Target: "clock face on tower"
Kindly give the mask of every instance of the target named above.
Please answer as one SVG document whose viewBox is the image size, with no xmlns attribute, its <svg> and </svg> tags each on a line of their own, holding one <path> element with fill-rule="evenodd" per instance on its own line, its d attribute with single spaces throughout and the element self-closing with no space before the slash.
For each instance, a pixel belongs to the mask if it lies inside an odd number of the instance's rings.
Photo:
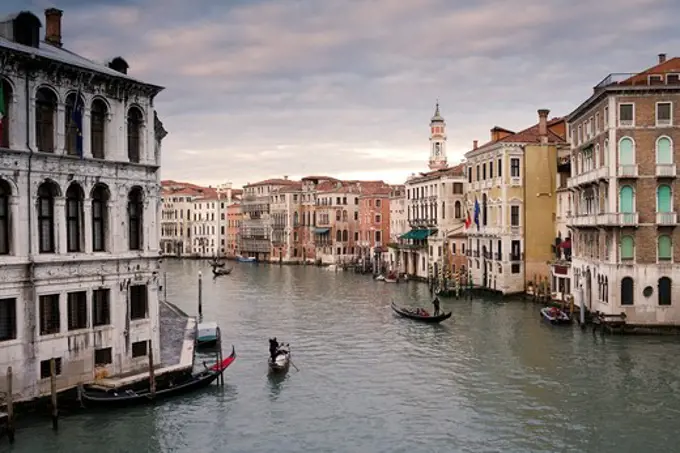
<svg viewBox="0 0 680 453">
<path fill-rule="evenodd" d="M 438 157 L 441 153 L 441 145 L 439 142 L 435 142 L 434 145 L 434 155 Z"/>
</svg>

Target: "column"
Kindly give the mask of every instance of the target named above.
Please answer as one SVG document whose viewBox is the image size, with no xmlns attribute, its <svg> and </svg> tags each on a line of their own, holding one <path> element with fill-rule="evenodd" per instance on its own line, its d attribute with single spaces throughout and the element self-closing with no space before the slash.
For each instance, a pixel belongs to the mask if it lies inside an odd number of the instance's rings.
<svg viewBox="0 0 680 453">
<path fill-rule="evenodd" d="M 65 129 L 66 125 L 65 110 L 65 104 L 60 102 L 57 106 L 57 120 L 55 124 L 55 154 L 61 155 L 65 154 Z"/>
<path fill-rule="evenodd" d="M 28 253 L 28 240 L 25 241 L 26 245 L 25 248 L 21 241 L 21 236 L 20 232 L 25 234 L 27 227 L 22 224 L 22 219 L 20 215 L 19 197 L 16 194 L 9 197 L 10 221 L 11 221 L 10 228 L 10 253 L 14 256 L 21 256 Z M 33 232 L 29 230 L 28 234 L 32 234 Z"/>
<path fill-rule="evenodd" d="M 83 112 L 82 125 L 83 151 L 83 158 L 92 158 L 91 141 L 91 110 L 89 106 L 86 106 Z M 86 248 L 88 251 L 90 250 Z"/>
<path fill-rule="evenodd" d="M 65 201 L 65 197 L 56 197 L 54 201 L 54 228 L 55 252 L 59 254 L 67 254 L 67 239 L 66 222 Z"/>
<path fill-rule="evenodd" d="M 92 236 L 93 232 L 92 227 L 92 201 L 90 197 L 85 197 L 83 201 L 83 225 L 82 231 L 84 235 L 84 247 L 83 251 L 86 253 L 93 253 L 93 245 Z"/>
</svg>

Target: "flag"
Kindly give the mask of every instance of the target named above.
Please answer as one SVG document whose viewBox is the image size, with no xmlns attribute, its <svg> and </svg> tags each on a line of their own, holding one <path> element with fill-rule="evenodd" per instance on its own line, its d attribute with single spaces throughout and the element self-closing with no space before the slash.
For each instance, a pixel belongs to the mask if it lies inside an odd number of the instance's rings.
<svg viewBox="0 0 680 453">
<path fill-rule="evenodd" d="M 465 229 L 469 229 L 471 225 L 472 221 L 469 210 L 468 212 L 467 210 L 467 215 L 465 221 Z"/>
<path fill-rule="evenodd" d="M 480 207 L 477 199 L 475 200 L 474 211 L 474 221 L 477 226 L 478 231 L 479 230 L 480 224 L 479 219 L 480 211 Z"/>
<path fill-rule="evenodd" d="M 83 102 L 81 100 L 81 89 L 79 86 L 76 96 L 75 101 L 72 112 L 72 116 L 71 120 L 74 122 L 76 129 L 76 149 L 79 157 L 83 160 L 83 138 L 82 134 L 83 122 L 83 114 L 82 110 L 83 106 Z"/>
<path fill-rule="evenodd" d="M 4 144 L 5 140 L 4 139 L 4 118 L 6 114 L 5 108 L 4 87 L 3 83 L 0 79 L 0 145 Z"/>
</svg>

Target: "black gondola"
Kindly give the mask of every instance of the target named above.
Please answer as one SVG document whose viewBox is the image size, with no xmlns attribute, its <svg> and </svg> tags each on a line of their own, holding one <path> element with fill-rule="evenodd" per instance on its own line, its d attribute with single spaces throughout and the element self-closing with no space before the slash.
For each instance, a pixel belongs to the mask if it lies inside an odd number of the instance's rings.
<svg viewBox="0 0 680 453">
<path fill-rule="evenodd" d="M 419 314 L 409 309 L 397 307 L 393 301 L 391 306 L 394 311 L 401 316 L 411 319 L 427 323 L 439 323 L 451 317 L 453 312 L 444 313 L 440 315 L 434 316 L 428 314 L 426 315 Z"/>
<path fill-rule="evenodd" d="M 213 268 L 220 267 L 218 268 L 222 268 L 224 267 L 226 263 L 225 262 L 211 261 L 209 263 Z"/>
<path fill-rule="evenodd" d="M 290 365 L 291 359 L 291 355 L 289 345 L 281 345 L 276 357 L 274 361 L 269 357 L 268 364 L 269 372 L 274 374 L 275 373 L 284 373 L 288 371 Z"/>
<path fill-rule="evenodd" d="M 87 407 L 122 407 L 152 403 L 158 400 L 169 397 L 187 393 L 208 386 L 220 376 L 236 359 L 236 355 L 234 347 L 232 345 L 232 351 L 229 357 L 225 358 L 222 362 L 193 375 L 184 382 L 172 384 L 161 389 L 157 389 L 153 395 L 149 389 L 137 391 L 131 390 L 120 391 L 110 390 L 102 390 L 87 388 L 83 389 L 81 393 L 82 403 Z"/>
<path fill-rule="evenodd" d="M 212 271 L 213 275 L 216 276 L 228 275 L 232 272 L 233 268 L 223 269 L 217 268 L 213 268 Z"/>
</svg>

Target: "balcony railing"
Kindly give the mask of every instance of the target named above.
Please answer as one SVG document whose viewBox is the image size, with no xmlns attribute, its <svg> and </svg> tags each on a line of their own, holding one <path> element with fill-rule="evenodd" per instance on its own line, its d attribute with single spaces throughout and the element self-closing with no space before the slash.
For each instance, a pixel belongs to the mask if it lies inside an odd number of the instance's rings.
<svg viewBox="0 0 680 453">
<path fill-rule="evenodd" d="M 617 213 L 617 224 L 621 226 L 635 226 L 638 224 L 638 220 L 639 216 L 637 212 L 633 213 Z"/>
<path fill-rule="evenodd" d="M 677 224 L 677 212 L 656 212 L 656 224 L 664 226 L 672 226 Z"/>
<path fill-rule="evenodd" d="M 512 253 L 511 252 L 508 256 L 510 262 L 523 261 L 524 259 L 523 253 L 516 254 Z"/>
<path fill-rule="evenodd" d="M 623 178 L 638 178 L 638 164 L 630 164 L 628 165 L 618 165 L 618 171 L 617 176 Z"/>
<path fill-rule="evenodd" d="M 656 177 L 665 177 L 676 178 L 676 164 L 656 164 Z"/>
<path fill-rule="evenodd" d="M 521 178 L 519 177 L 511 177 L 510 180 L 510 185 L 513 186 L 520 186 L 521 184 Z"/>
<path fill-rule="evenodd" d="M 603 166 L 575 176 L 570 178 L 569 179 L 567 185 L 570 189 L 581 185 L 594 183 L 599 180 L 606 179 L 609 177 L 609 167 Z"/>
<path fill-rule="evenodd" d="M 597 225 L 597 221 L 598 215 L 596 214 L 588 214 L 586 215 L 581 215 L 573 216 L 569 217 L 567 223 L 573 226 L 593 226 Z"/>
</svg>

